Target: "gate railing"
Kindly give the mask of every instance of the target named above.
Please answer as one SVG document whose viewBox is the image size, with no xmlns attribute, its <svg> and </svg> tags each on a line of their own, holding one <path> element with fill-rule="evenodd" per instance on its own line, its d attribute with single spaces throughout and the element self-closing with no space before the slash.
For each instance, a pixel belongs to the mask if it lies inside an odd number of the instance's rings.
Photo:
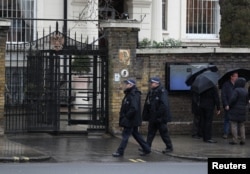
<svg viewBox="0 0 250 174">
<path fill-rule="evenodd" d="M 89 127 L 86 129 L 107 129 L 107 100 L 108 75 L 107 62 L 107 51 L 105 47 L 100 47 L 97 45 L 85 43 L 76 40 L 76 33 L 73 39 L 58 31 L 58 26 L 57 30 L 46 35 L 43 32 L 43 37 L 32 42 L 28 43 L 8 43 L 6 47 L 6 68 L 5 117 L 5 132 L 42 131 L 59 131 L 63 128 L 61 122 L 66 121 L 68 126 L 81 124 L 85 124 Z M 81 72 L 80 69 L 85 69 L 85 73 Z"/>
</svg>

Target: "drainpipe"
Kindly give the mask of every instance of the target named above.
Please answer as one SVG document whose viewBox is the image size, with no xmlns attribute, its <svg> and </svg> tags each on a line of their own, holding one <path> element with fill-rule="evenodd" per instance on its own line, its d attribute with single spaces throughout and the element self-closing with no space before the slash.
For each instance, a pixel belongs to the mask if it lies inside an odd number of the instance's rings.
<svg viewBox="0 0 250 174">
<path fill-rule="evenodd" d="M 65 37 L 64 38 L 64 47 L 67 47 L 67 7 L 68 9 L 67 4 L 67 0 L 64 0 L 64 8 L 63 6 L 64 10 L 63 8 L 64 12 L 63 10 L 64 14 L 64 20 L 63 29 L 63 33 Z M 67 70 L 67 65 L 66 67 L 67 63 L 67 59 L 65 55 L 64 56 L 64 67 L 63 65 L 64 69 L 64 75 L 63 79 L 67 79 L 67 72 L 66 74 Z"/>
<path fill-rule="evenodd" d="M 64 28 L 63 26 L 63 32 L 65 35 L 66 37 L 67 35 L 67 7 L 68 9 L 67 4 L 67 0 L 64 0 L 64 26 L 63 24 Z"/>
</svg>

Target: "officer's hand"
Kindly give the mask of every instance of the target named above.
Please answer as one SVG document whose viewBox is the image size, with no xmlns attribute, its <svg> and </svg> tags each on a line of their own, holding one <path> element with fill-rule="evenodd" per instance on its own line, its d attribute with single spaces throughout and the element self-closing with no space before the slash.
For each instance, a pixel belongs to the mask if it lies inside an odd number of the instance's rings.
<svg viewBox="0 0 250 174">
<path fill-rule="evenodd" d="M 229 106 L 227 106 L 229 105 L 225 106 L 225 110 L 229 110 Z"/>
<path fill-rule="evenodd" d="M 219 110 L 217 110 L 216 114 L 219 115 L 221 111 Z"/>
</svg>

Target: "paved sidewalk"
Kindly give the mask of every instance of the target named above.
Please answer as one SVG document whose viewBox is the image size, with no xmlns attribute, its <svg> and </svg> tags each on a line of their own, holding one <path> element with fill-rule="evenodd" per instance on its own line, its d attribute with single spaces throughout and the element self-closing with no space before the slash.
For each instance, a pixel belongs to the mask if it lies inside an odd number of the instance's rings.
<svg viewBox="0 0 250 174">
<path fill-rule="evenodd" d="M 6 136 L 0 136 L 0 162 L 19 162 L 38 161 L 45 161 L 50 159 L 50 156 L 39 151 L 34 149 L 34 148 L 9 140 L 10 139 Z"/>
<path fill-rule="evenodd" d="M 17 135 L 13 138 L 14 137 L 8 135 L 0 136 L 0 162 L 10 162 L 45 161 L 51 159 L 50 152 L 56 149 L 59 149 L 59 153 L 65 154 L 65 148 L 60 147 L 63 142 L 65 147 L 66 143 L 71 143 L 72 147 L 68 151 L 69 159 L 78 159 L 73 156 L 79 153 L 79 148 L 74 147 L 80 146 L 91 147 L 97 143 L 90 138 L 85 135 L 72 135 L 72 139 L 70 135 L 66 137 L 62 135 L 54 136 L 46 134 L 41 134 L 37 135 L 31 134 L 20 135 L 22 136 Z M 209 158 L 241 158 L 250 157 L 250 142 L 248 139 L 245 145 L 231 145 L 228 143 L 231 139 L 214 138 L 219 142 L 214 144 L 212 143 L 204 143 L 201 139 L 194 139 L 187 135 L 175 135 L 171 136 L 174 148 L 174 150 L 172 153 L 168 153 L 169 156 L 181 158 L 194 160 L 205 161 Z M 96 160 L 99 155 L 111 156 L 111 152 L 113 152 L 118 146 L 120 141 L 118 137 L 111 137 L 111 136 L 107 139 L 103 138 L 98 140 L 97 142 L 105 144 L 105 149 L 98 148 L 94 148 L 96 151 Z M 152 151 L 161 152 L 165 147 L 160 137 L 156 136 L 155 140 L 153 142 L 152 147 Z M 136 153 L 137 149 L 135 141 L 131 136 L 130 141 L 130 145 L 126 148 L 126 153 Z M 80 149 L 81 155 L 82 156 L 90 154 L 90 152 Z M 42 142 L 44 148 L 48 147 L 46 152 L 43 150 L 39 151 L 39 146 Z M 22 140 L 24 136 L 25 140 Z M 31 140 L 33 139 L 33 145 Z"/>
<path fill-rule="evenodd" d="M 214 138 L 217 142 L 218 143 L 206 143 L 201 139 L 195 139 L 190 136 L 186 135 L 185 136 L 178 135 L 174 136 L 171 136 L 174 148 L 174 149 L 173 153 L 171 153 L 167 154 L 175 157 L 191 159 L 198 160 L 202 160 L 206 161 L 209 158 L 241 158 L 250 157 L 250 141 L 248 140 L 247 140 L 245 145 L 231 145 L 228 143 L 232 140 L 230 139 L 224 139 L 220 137 Z M 159 136 L 158 135 L 152 145 L 154 150 L 161 151 L 165 148 L 165 146 Z"/>
</svg>

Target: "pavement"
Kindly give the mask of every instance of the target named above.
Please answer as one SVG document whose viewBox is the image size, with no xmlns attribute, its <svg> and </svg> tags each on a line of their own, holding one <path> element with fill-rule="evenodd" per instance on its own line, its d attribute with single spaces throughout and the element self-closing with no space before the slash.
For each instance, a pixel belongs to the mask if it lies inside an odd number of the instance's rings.
<svg viewBox="0 0 250 174">
<path fill-rule="evenodd" d="M 57 162 L 64 161 L 67 157 L 67 161 L 94 161 L 107 162 L 115 159 L 111 155 L 116 149 L 120 142 L 120 136 L 116 137 L 106 134 L 104 134 L 98 137 L 93 137 L 86 135 L 54 135 L 43 133 L 29 133 L 25 134 L 9 134 L 0 136 L 0 162 L 33 162 L 52 161 L 56 158 Z M 224 139 L 221 137 L 215 137 L 214 139 L 218 143 L 206 143 L 201 140 L 203 139 L 195 139 L 188 135 L 170 135 L 173 143 L 174 151 L 165 155 L 161 153 L 165 146 L 158 134 L 154 140 L 152 146 L 152 153 L 147 156 L 152 156 L 152 159 L 164 161 L 172 158 L 185 160 L 203 161 L 207 161 L 208 158 L 250 158 L 250 140 L 247 139 L 245 145 L 230 145 L 229 142 L 232 139 Z M 137 153 L 138 153 L 138 146 L 134 139 L 131 137 L 125 153 L 129 158 L 139 158 L 136 156 L 131 155 Z M 163 158 L 158 158 L 160 154 Z M 153 154 L 159 155 L 157 157 Z"/>
</svg>

